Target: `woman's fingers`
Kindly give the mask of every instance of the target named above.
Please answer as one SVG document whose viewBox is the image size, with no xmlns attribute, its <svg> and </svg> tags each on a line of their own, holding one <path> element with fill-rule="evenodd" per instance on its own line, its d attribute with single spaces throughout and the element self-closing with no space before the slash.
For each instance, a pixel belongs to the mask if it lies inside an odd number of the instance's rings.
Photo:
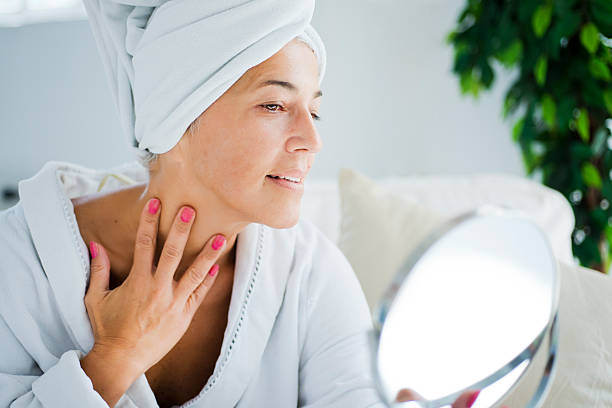
<svg viewBox="0 0 612 408">
<path fill-rule="evenodd" d="M 188 239 L 192 224 L 195 217 L 195 211 L 192 207 L 184 206 L 175 217 L 174 221 L 164 245 L 154 276 L 158 283 L 163 284 L 172 283 L 174 275 L 183 255 L 184 248 Z"/>
<path fill-rule="evenodd" d="M 225 236 L 219 234 L 210 238 L 194 262 L 186 271 L 181 278 L 176 288 L 176 292 L 177 300 L 185 302 L 185 306 L 187 310 L 194 312 L 205 297 L 218 274 L 218 265 L 214 263 L 218 258 L 226 242 Z"/>
<path fill-rule="evenodd" d="M 161 204 L 159 199 L 153 198 L 146 203 L 141 212 L 141 216 L 137 231 L 135 243 L 133 265 L 130 275 L 142 277 L 151 275 L 152 266 L 155 252 L 159 218 Z"/>
<path fill-rule="evenodd" d="M 469 391 L 462 393 L 452 405 L 452 408 L 470 408 L 474 403 L 480 392 L 479 390 L 475 391 Z M 399 402 L 416 401 L 423 399 L 421 395 L 412 390 L 407 388 L 403 388 L 397 394 L 395 402 Z"/>
<path fill-rule="evenodd" d="M 460 395 L 457 399 L 452 405 L 452 408 L 470 408 L 474 403 L 480 392 L 480 390 L 475 391 L 468 391 Z"/>
<path fill-rule="evenodd" d="M 421 400 L 423 399 L 421 395 L 410 389 L 406 388 L 401 388 L 397 395 L 395 402 L 401 402 L 414 401 Z"/>
<path fill-rule="evenodd" d="M 90 279 L 88 288 L 85 297 L 85 301 L 93 300 L 97 300 L 109 289 L 110 269 L 110 263 L 107 255 L 103 248 L 100 244 L 91 241 L 89 245 L 91 258 L 90 267 Z"/>
<path fill-rule="evenodd" d="M 157 283 L 163 286 L 173 283 L 175 272 L 181 261 L 183 254 L 195 217 L 195 211 L 192 207 L 186 206 L 182 207 L 176 215 L 160 256 L 157 267 L 153 269 L 153 263 L 156 246 L 156 241 L 160 212 L 160 203 L 158 199 L 151 199 L 143 209 L 136 237 L 134 263 L 131 274 L 142 276 L 153 276 Z M 216 273 L 209 274 L 225 243 L 225 239 L 221 234 L 210 238 L 194 262 L 176 285 L 176 294 L 180 297 L 181 301 L 196 305 L 200 304 L 215 278 Z"/>
</svg>

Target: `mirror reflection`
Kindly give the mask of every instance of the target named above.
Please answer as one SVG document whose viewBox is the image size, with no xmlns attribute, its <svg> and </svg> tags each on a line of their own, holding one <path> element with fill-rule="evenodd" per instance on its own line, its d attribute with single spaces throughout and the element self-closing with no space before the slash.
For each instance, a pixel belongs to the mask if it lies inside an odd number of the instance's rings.
<svg viewBox="0 0 612 408">
<path fill-rule="evenodd" d="M 499 379 L 498 371 L 503 370 L 516 380 L 527 366 L 517 357 L 526 354 L 522 359 L 530 359 L 534 356 L 524 353 L 529 348 L 538 349 L 541 338 L 557 313 L 558 289 L 556 265 L 546 238 L 540 229 L 523 214 L 510 215 L 501 209 L 482 207 L 479 213 L 460 217 L 437 231 L 412 254 L 402 267 L 383 301 L 377 316 L 383 321 L 377 353 L 377 368 L 384 392 L 396 396 L 407 386 L 425 400 L 441 400 L 468 387 L 474 388 L 493 375 L 484 385 Z M 497 395 L 486 389 L 480 392 L 476 406 L 492 406 L 515 382 L 505 379 L 505 389 L 501 382 L 496 385 Z"/>
</svg>

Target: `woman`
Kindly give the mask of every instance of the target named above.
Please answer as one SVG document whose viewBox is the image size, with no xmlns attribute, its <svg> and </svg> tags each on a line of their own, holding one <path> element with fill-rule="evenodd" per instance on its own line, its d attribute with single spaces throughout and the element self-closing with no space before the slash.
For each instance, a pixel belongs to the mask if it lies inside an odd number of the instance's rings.
<svg viewBox="0 0 612 408">
<path fill-rule="evenodd" d="M 123 37 L 134 60 L 140 56 L 144 69 L 111 74 L 124 126 L 148 154 L 145 168 L 132 164 L 102 172 L 67 163 L 49 162 L 36 176 L 20 183 L 20 203 L 0 215 L 2 250 L 0 313 L 0 405 L 14 407 L 142 407 L 321 406 L 354 407 L 381 406 L 371 374 L 366 333 L 371 327 L 367 304 L 352 269 L 340 251 L 309 222 L 298 220 L 304 180 L 322 143 L 313 121 L 320 107 L 324 55 L 318 38 L 299 36 L 312 15 L 313 2 L 251 2 L 231 5 L 225 0 L 219 10 L 199 10 L 216 2 L 142 1 L 126 10 L 126 3 L 85 2 L 99 46 L 113 35 L 98 17 L 103 10 L 129 28 Z M 192 27 L 200 11 L 207 16 L 236 13 L 239 17 L 256 15 L 291 29 L 274 39 L 280 28 L 270 25 L 270 42 L 242 62 L 248 69 L 221 64 L 231 75 L 210 76 L 208 82 L 183 85 L 202 67 L 189 61 L 168 70 L 148 66 L 141 53 L 156 52 L 154 37 L 160 44 L 181 27 Z M 96 191 L 107 173 L 132 176 L 131 186 Z M 195 93 L 221 95 L 188 108 Z M 182 125 L 198 107 L 206 107 L 184 131 Z M 122 75 L 129 80 L 130 105 L 121 98 L 128 93 L 120 84 Z M 147 80 L 160 85 L 156 88 L 138 80 L 155 71 Z M 249 38 L 249 27 L 235 26 L 247 31 L 236 39 Z M 216 22 L 212 20 L 202 27 L 213 30 Z M 186 32 L 182 46 L 194 36 Z M 260 27 L 251 34 L 260 39 Z"/>
</svg>

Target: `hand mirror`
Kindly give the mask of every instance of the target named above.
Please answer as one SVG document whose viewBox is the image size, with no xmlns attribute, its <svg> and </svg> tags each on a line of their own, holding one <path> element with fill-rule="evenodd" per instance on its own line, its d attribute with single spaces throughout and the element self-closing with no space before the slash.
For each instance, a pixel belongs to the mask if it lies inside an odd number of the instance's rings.
<svg viewBox="0 0 612 408">
<path fill-rule="evenodd" d="M 554 373 L 558 336 L 558 311 L 559 281 L 556 261 L 545 234 L 520 211 L 487 205 L 451 219 L 431 233 L 406 259 L 374 310 L 374 328 L 371 338 L 375 373 L 379 392 L 389 406 L 438 408 L 451 405 L 463 393 L 469 390 L 481 390 L 472 408 L 492 408 L 514 389 L 526 372 L 535 367 L 533 363 L 536 354 L 544 356 L 544 368 L 535 374 L 539 380 L 526 407 L 537 407 L 542 403 Z M 407 390 L 418 397 L 404 398 Z"/>
</svg>

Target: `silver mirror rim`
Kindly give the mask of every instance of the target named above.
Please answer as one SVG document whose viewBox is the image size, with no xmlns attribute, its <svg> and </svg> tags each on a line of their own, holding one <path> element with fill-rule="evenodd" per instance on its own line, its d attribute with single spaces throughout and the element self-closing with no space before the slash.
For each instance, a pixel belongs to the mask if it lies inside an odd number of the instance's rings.
<svg viewBox="0 0 612 408">
<path fill-rule="evenodd" d="M 524 213 L 510 207 L 489 204 L 485 204 L 454 217 L 444 223 L 429 234 L 405 260 L 381 299 L 376 306 L 373 313 L 373 328 L 369 335 L 372 367 L 379 395 L 390 405 L 401 406 L 406 404 L 393 402 L 383 391 L 384 387 L 377 365 L 381 333 L 384 323 L 396 297 L 401 285 L 412 269 L 427 251 L 431 247 L 447 232 L 470 219 L 485 215 L 492 215 L 523 219 L 529 222 L 544 236 L 549 255 L 554 260 L 553 264 L 554 276 L 553 283 L 552 306 L 548 324 L 536 337 L 530 345 L 504 366 L 484 379 L 470 385 L 467 389 L 481 389 L 491 384 L 504 376 L 525 360 L 531 361 L 517 380 L 501 397 L 498 401 L 505 397 L 514 390 L 531 365 L 535 355 L 539 350 L 545 336 L 549 332 L 549 356 L 543 376 L 527 408 L 537 408 L 542 402 L 551 385 L 550 379 L 554 377 L 554 373 L 558 343 L 558 315 L 560 290 L 558 264 L 550 245 L 545 235 L 537 225 Z M 461 390 L 436 400 L 424 401 L 418 401 L 421 407 L 428 408 L 437 408 L 441 406 L 452 404 L 461 394 Z"/>
</svg>

